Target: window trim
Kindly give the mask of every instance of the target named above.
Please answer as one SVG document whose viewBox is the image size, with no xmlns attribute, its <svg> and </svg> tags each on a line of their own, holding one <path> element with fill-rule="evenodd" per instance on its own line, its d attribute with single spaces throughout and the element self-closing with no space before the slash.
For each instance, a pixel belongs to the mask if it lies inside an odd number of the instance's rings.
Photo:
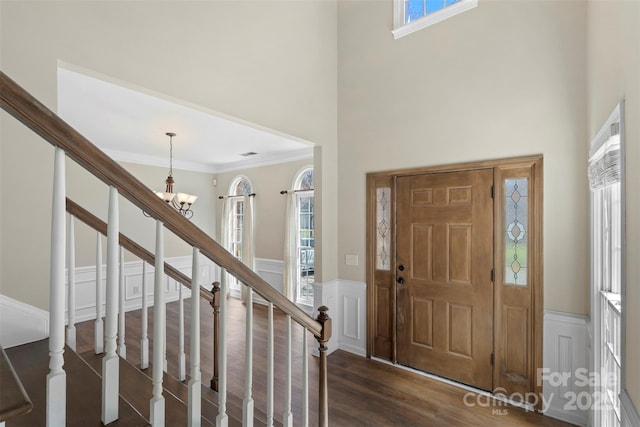
<svg viewBox="0 0 640 427">
<path fill-rule="evenodd" d="M 250 179 L 245 175 L 237 175 L 231 180 L 227 194 L 228 194 L 232 197 L 228 197 L 230 205 L 228 211 L 229 217 L 224 219 L 229 223 L 227 239 L 228 245 L 227 249 L 233 256 L 242 261 L 242 254 L 238 257 L 234 254 L 233 247 L 234 243 L 240 247 L 240 253 L 242 250 L 242 241 L 238 242 L 233 242 L 234 227 L 233 229 L 234 218 L 237 214 L 235 209 L 237 204 L 244 201 L 243 195 L 236 194 L 237 187 L 242 180 L 248 182 L 252 193 L 253 189 L 253 185 Z M 240 296 L 241 282 L 233 276 L 230 275 L 229 290 L 232 295 L 238 297 Z M 244 220 L 244 206 L 243 204 L 243 222 Z M 240 228 L 243 229 L 244 225 Z"/>
<path fill-rule="evenodd" d="M 313 214 L 315 218 L 315 189 L 303 190 L 301 189 L 303 177 L 309 171 L 314 172 L 314 168 L 313 165 L 306 165 L 299 169 L 295 175 L 292 188 L 296 191 L 295 195 L 296 211 L 296 216 L 300 219 L 301 211 L 300 202 L 302 197 L 308 197 L 310 194 L 314 199 L 314 210 Z M 296 284 L 293 290 L 293 298 L 296 304 L 304 306 L 313 306 L 313 296 L 309 302 L 309 299 L 302 299 L 300 296 L 301 283 L 302 279 L 300 272 L 301 264 L 300 253 L 301 247 L 300 243 L 301 237 L 300 238 L 301 225 L 298 220 L 296 235 L 296 250 L 298 259 L 297 264 Z M 315 240 L 315 224 L 314 226 L 314 242 Z M 314 257 L 314 271 L 315 269 L 315 255 Z M 313 288 L 315 281 L 311 283 Z M 315 251 L 315 243 L 314 245 L 314 253 Z"/>
<path fill-rule="evenodd" d="M 404 24 L 405 0 L 394 0 L 394 23 L 392 33 L 395 40 L 417 31 L 469 10 L 477 7 L 479 0 L 460 0 L 457 2 L 409 23 Z"/>
</svg>

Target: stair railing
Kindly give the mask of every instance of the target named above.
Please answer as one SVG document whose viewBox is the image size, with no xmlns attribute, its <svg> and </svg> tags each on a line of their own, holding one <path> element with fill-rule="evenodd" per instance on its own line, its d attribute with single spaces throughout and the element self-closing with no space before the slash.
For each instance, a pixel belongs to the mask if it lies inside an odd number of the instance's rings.
<svg viewBox="0 0 640 427">
<path fill-rule="evenodd" d="M 163 286 L 165 271 L 163 244 L 165 227 L 194 248 L 192 277 L 198 277 L 197 253 L 201 253 L 285 313 L 289 323 L 293 320 L 315 336 L 319 344 L 319 399 L 318 418 L 320 427 L 328 426 L 327 361 L 327 343 L 331 335 L 331 320 L 328 316 L 326 307 L 319 307 L 320 315 L 315 320 L 281 294 L 195 225 L 168 206 L 147 187 L 8 77 L 0 71 L 0 104 L 4 110 L 55 147 L 52 213 L 50 310 L 50 372 L 47 377 L 47 426 L 66 425 L 66 374 L 63 368 L 65 325 L 64 315 L 66 230 L 65 155 L 109 186 L 109 208 L 106 234 L 107 240 L 106 313 L 104 326 L 105 354 L 102 364 L 102 422 L 106 425 L 118 419 L 119 380 L 118 321 L 120 286 L 119 221 L 118 196 L 122 196 L 156 220 L 156 230 L 153 353 L 153 396 L 150 402 L 150 421 L 153 426 L 164 426 L 164 399 L 162 395 L 163 357 L 166 351 L 164 338 L 165 308 Z M 228 426 L 228 416 L 226 412 L 226 298 L 220 298 L 220 325 L 218 353 L 219 365 L 217 427 Z M 290 361 L 291 331 L 288 327 L 288 389 L 284 425 L 293 425 L 289 416 L 291 398 Z M 199 415 L 190 415 L 191 425 L 199 425 Z M 223 279 L 220 295 L 226 295 L 227 285 Z M 124 341 L 121 337 L 120 352 L 125 353 Z M 253 355 L 247 352 L 247 367 Z M 243 425 L 253 425 L 252 417 Z"/>
<path fill-rule="evenodd" d="M 120 330 L 124 329 L 124 306 L 122 302 L 124 295 L 124 273 L 122 255 L 123 249 L 143 261 L 142 274 L 142 300 L 140 355 L 141 360 L 140 369 L 147 369 L 149 365 L 148 333 L 147 316 L 147 288 L 146 284 L 147 274 L 147 264 L 155 265 L 155 255 L 124 234 L 120 233 L 119 238 L 119 244 L 121 249 L 119 282 L 120 300 L 119 308 L 120 312 L 119 324 Z M 186 356 L 184 352 L 184 302 L 183 287 L 193 290 L 191 279 L 171 264 L 164 262 L 164 273 L 179 284 L 179 302 L 180 306 L 179 321 L 179 344 L 178 379 L 183 382 L 186 377 Z M 67 197 L 66 202 L 66 210 L 69 215 L 68 226 L 68 242 L 73 242 L 73 219 L 77 219 L 94 230 L 98 233 L 97 239 L 99 248 L 96 266 L 97 271 L 102 271 L 101 250 L 101 236 L 107 234 L 107 224 L 72 200 Z M 75 290 L 73 274 L 69 274 L 68 299 L 68 307 L 75 307 Z M 212 292 L 200 287 L 197 295 L 213 305 L 214 299 Z M 96 336 L 101 336 L 98 329 L 102 327 L 100 302 L 96 300 Z M 71 348 L 69 330 L 73 328 L 74 316 L 74 310 L 69 310 L 67 326 L 67 343 Z M 73 272 L 74 259 L 72 245 L 68 245 L 67 257 L 68 271 Z M 199 306 L 193 305 L 192 310 L 193 319 L 199 318 Z M 102 343 L 96 340 L 96 354 L 101 353 Z M 199 346 L 199 342 L 191 344 L 192 353 L 195 353 L 195 346 Z M 125 345 L 124 334 L 120 333 L 118 337 L 123 338 L 122 344 Z M 126 353 L 118 352 L 121 357 L 126 359 Z M 214 372 L 217 370 L 214 356 Z M 214 352 L 217 340 L 214 339 Z M 198 330 L 197 339 L 201 335 Z M 195 273 L 193 277 L 199 277 Z"/>
</svg>

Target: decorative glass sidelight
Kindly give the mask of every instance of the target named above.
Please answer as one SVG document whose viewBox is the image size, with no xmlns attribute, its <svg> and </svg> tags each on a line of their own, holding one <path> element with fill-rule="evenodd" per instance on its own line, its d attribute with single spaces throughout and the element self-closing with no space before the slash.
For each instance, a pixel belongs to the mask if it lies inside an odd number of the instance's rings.
<svg viewBox="0 0 640 427">
<path fill-rule="evenodd" d="M 376 268 L 379 270 L 390 270 L 390 249 L 391 241 L 390 210 L 390 187 L 384 187 L 376 189 Z"/>
<path fill-rule="evenodd" d="M 519 178 L 517 179 L 506 179 L 504 183 L 505 193 L 505 227 L 504 234 L 505 264 L 504 283 L 512 285 L 527 286 L 528 256 L 528 178 Z"/>
</svg>

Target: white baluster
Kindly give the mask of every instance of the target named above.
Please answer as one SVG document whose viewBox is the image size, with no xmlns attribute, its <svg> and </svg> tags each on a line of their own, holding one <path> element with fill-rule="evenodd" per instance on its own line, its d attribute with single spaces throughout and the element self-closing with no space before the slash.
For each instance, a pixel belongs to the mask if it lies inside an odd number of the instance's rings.
<svg viewBox="0 0 640 427">
<path fill-rule="evenodd" d="M 167 345 L 166 312 L 166 301 L 163 297 L 164 310 L 164 314 L 163 329 L 162 333 L 163 337 L 162 357 L 163 363 L 163 371 L 168 373 L 167 349 Z M 165 274 L 164 286 L 168 285 L 170 279 L 166 278 Z M 164 296 L 165 289 L 163 286 L 162 292 Z M 163 273 L 164 271 L 164 265 L 162 265 Z"/>
<path fill-rule="evenodd" d="M 50 301 L 49 305 L 50 315 L 49 348 L 50 353 L 49 372 L 46 379 L 47 386 L 46 411 L 46 422 L 48 427 L 62 426 L 66 425 L 66 374 L 63 368 L 64 360 L 63 356 L 65 333 L 65 242 L 66 235 L 65 228 L 66 203 L 65 198 L 65 152 L 61 149 L 56 147 L 54 158 L 54 175 L 52 209 L 50 281 Z"/>
<path fill-rule="evenodd" d="M 303 336 L 302 345 L 303 345 L 302 354 L 302 370 L 303 368 L 302 389 L 303 421 L 302 426 L 307 427 L 309 424 L 309 406 L 308 399 L 309 395 L 308 370 L 308 353 L 307 336 L 307 332 L 305 328 L 302 329 Z"/>
<path fill-rule="evenodd" d="M 119 358 L 116 353 L 117 344 L 119 285 L 118 286 L 119 268 L 118 256 L 119 238 L 118 190 L 114 187 L 110 187 L 107 235 L 107 257 L 106 292 L 105 345 L 106 352 L 102 362 L 102 422 L 106 425 L 118 419 L 119 389 Z"/>
<path fill-rule="evenodd" d="M 97 231 L 96 258 L 96 317 L 94 331 L 95 354 L 99 354 L 104 352 L 104 334 L 103 311 L 102 309 L 103 305 L 103 283 L 102 260 L 102 234 Z"/>
<path fill-rule="evenodd" d="M 286 343 L 285 356 L 286 370 L 285 377 L 286 381 L 285 392 L 285 410 L 283 416 L 283 427 L 293 427 L 293 416 L 291 411 L 292 397 L 292 384 L 291 380 L 292 376 L 291 371 L 291 319 L 290 315 L 287 315 L 286 330 Z"/>
<path fill-rule="evenodd" d="M 185 380 L 186 376 L 186 360 L 184 348 L 184 307 L 183 290 L 184 286 L 179 282 L 179 327 L 179 343 L 178 366 L 178 378 L 181 382 Z"/>
<path fill-rule="evenodd" d="M 125 285 L 124 252 L 124 248 L 120 246 L 119 257 L 120 255 L 119 262 L 120 265 L 118 287 L 119 285 L 119 321 L 118 323 L 119 327 L 118 340 L 119 338 L 118 352 L 119 356 L 126 360 L 125 328 L 126 324 L 125 316 L 126 312 L 125 307 Z"/>
<path fill-rule="evenodd" d="M 140 344 L 141 364 L 141 369 L 147 369 L 149 365 L 149 350 L 148 327 L 148 313 L 147 290 L 147 262 L 143 261 L 142 293 L 142 307 L 141 320 L 142 328 L 141 334 L 142 336 Z"/>
<path fill-rule="evenodd" d="M 190 351 L 191 373 L 191 378 L 188 385 L 188 427 L 201 427 L 201 382 L 200 359 L 200 288 L 198 280 L 200 276 L 199 261 L 199 248 L 193 248 L 192 269 L 191 311 Z"/>
<path fill-rule="evenodd" d="M 67 294 L 68 298 L 67 310 L 68 314 L 67 331 L 67 344 L 71 349 L 76 350 L 76 338 L 75 317 L 76 297 L 75 274 L 75 246 L 74 223 L 74 218 L 70 213 L 67 217 L 67 264 L 68 286 Z"/>
<path fill-rule="evenodd" d="M 166 319 L 165 318 L 165 307 L 164 288 L 165 284 L 164 263 L 164 236 L 163 223 L 156 219 L 156 239 L 155 262 L 154 296 L 153 321 L 153 355 L 152 378 L 153 385 L 152 396 L 150 403 L 150 419 L 152 427 L 161 427 L 165 425 L 165 401 L 162 394 L 163 370 L 163 358 L 165 335 L 164 335 Z"/>
<path fill-rule="evenodd" d="M 246 287 L 246 291 L 247 295 L 246 300 L 246 320 L 245 367 L 245 396 L 243 402 L 243 427 L 248 427 L 253 426 L 254 416 L 254 402 L 252 396 L 252 371 L 253 349 L 253 292 L 251 288 Z"/>
<path fill-rule="evenodd" d="M 273 311 L 273 303 L 268 303 L 268 318 L 267 355 L 267 402 L 266 425 L 268 427 L 273 427 L 274 405 L 274 393 L 273 395 L 274 388 L 274 334 Z"/>
<path fill-rule="evenodd" d="M 218 353 L 219 366 L 218 393 L 218 414 L 216 418 L 216 427 L 228 427 L 228 416 L 226 412 L 227 392 L 227 362 L 226 339 L 227 298 L 228 286 L 226 278 L 226 270 L 222 268 L 221 273 L 220 306 L 220 314 L 219 319 L 220 323 L 219 332 L 220 333 L 218 347 L 216 350 Z"/>
</svg>

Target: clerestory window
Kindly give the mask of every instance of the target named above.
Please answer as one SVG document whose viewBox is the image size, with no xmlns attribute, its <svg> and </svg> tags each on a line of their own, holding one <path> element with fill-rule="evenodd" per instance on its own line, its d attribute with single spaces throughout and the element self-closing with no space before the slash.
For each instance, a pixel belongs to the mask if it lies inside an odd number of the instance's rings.
<svg viewBox="0 0 640 427">
<path fill-rule="evenodd" d="M 402 37 L 471 9 L 477 6 L 479 0 L 394 0 L 394 28 L 392 32 L 396 39 Z"/>
</svg>

